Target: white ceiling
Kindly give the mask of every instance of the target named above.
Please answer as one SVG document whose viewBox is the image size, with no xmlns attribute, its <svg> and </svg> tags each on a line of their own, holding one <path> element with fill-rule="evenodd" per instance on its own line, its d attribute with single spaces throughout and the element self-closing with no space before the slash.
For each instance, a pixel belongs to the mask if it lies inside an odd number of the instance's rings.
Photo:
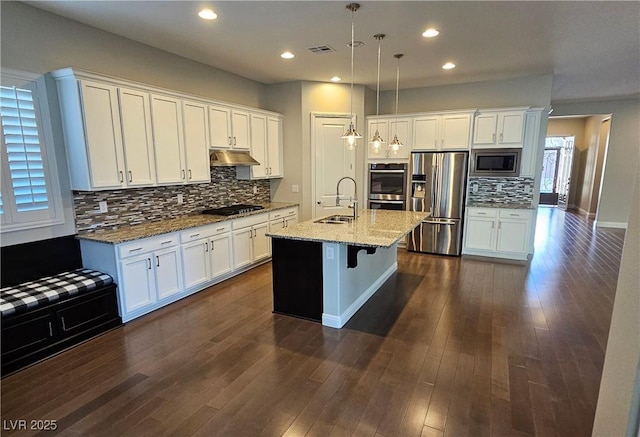
<svg viewBox="0 0 640 437">
<path fill-rule="evenodd" d="M 355 50 L 355 82 L 375 89 L 376 79 L 377 44 L 372 35 L 384 32 L 387 36 L 382 42 L 381 89 L 395 89 L 396 61 L 392 54 L 404 53 L 400 68 L 400 88 L 407 88 L 480 81 L 548 73 L 553 73 L 552 101 L 640 96 L 640 2 L 586 1 L 463 2 L 453 1 L 362 1 L 360 10 L 355 13 L 355 37 L 366 44 Z M 205 64 L 267 84 L 298 80 L 325 81 L 336 74 L 350 82 L 350 54 L 349 49 L 351 12 L 346 9 L 347 1 L 204 1 L 26 1 L 31 5 Z M 204 21 L 196 15 L 204 5 L 218 12 L 218 20 Z M 329 45 L 335 49 L 335 53 L 313 54 L 306 49 L 318 45 Z M 439 37 L 427 39 L 420 35 L 427 27 L 435 27 L 441 31 Z M 278 55 L 286 49 L 296 54 L 293 60 L 283 60 Z M 451 60 L 459 66 L 451 71 L 442 70 L 441 65 Z"/>
</svg>

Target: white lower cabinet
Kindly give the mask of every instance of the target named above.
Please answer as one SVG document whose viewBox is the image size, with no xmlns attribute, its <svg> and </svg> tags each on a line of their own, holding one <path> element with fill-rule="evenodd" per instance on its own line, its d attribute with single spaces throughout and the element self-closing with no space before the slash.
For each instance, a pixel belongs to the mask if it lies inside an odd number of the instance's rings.
<svg viewBox="0 0 640 437">
<path fill-rule="evenodd" d="M 231 245 L 231 221 L 184 230 L 180 234 L 181 247 L 184 269 L 184 288 L 188 290 L 203 284 L 206 284 L 232 270 L 231 265 L 232 254 Z"/>
<path fill-rule="evenodd" d="M 477 255 L 510 259 L 526 260 L 529 250 L 532 215 L 532 210 L 489 208 L 467 208 L 463 254 Z"/>
<path fill-rule="evenodd" d="M 234 229 L 233 234 L 234 262 L 234 268 L 237 269 L 265 259 L 271 256 L 269 239 L 266 235 L 269 229 L 268 214 L 261 214 L 256 216 L 251 216 L 234 221 L 233 225 Z"/>
</svg>

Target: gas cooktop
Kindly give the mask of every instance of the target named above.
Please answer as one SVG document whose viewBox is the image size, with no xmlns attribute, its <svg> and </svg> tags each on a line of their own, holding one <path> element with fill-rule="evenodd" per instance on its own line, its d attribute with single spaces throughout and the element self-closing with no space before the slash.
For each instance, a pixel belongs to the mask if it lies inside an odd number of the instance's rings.
<svg viewBox="0 0 640 437">
<path fill-rule="evenodd" d="M 217 208 L 203 210 L 201 214 L 215 215 L 228 216 L 245 213 L 249 212 L 263 209 L 263 207 L 259 205 L 239 204 L 227 206 Z"/>
</svg>

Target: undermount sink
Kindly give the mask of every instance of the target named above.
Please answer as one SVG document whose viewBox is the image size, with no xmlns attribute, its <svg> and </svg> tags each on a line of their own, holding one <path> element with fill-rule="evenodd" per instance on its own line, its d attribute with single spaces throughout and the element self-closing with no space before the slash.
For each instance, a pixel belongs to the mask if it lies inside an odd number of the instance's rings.
<svg viewBox="0 0 640 437">
<path fill-rule="evenodd" d="M 354 217 L 346 215 L 333 215 L 331 216 L 325 217 L 321 219 L 314 221 L 314 223 L 331 224 L 339 224 L 350 223 L 354 221 Z"/>
</svg>

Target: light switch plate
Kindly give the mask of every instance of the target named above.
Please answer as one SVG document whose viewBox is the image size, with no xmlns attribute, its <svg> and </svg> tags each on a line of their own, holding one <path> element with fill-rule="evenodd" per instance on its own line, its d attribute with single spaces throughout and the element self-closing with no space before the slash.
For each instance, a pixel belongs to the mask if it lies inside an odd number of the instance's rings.
<svg viewBox="0 0 640 437">
<path fill-rule="evenodd" d="M 177 194 L 177 203 L 179 204 L 183 204 L 184 200 L 183 199 L 183 194 Z"/>
<path fill-rule="evenodd" d="M 496 187 L 496 191 L 499 192 L 501 192 L 503 187 L 503 184 L 499 183 L 498 183 Z"/>
<path fill-rule="evenodd" d="M 326 247 L 326 259 L 331 260 L 335 259 L 334 258 L 334 249 L 331 247 Z"/>
<path fill-rule="evenodd" d="M 299 191 L 299 185 L 295 184 L 293 185 L 292 185 L 291 189 L 293 193 L 298 193 Z"/>
<path fill-rule="evenodd" d="M 257 194 L 258 193 L 258 189 L 257 185 L 254 185 L 253 188 L 253 194 Z"/>
<path fill-rule="evenodd" d="M 108 211 L 107 202 L 105 201 L 100 201 L 99 204 L 99 212 L 103 213 L 107 213 Z"/>
</svg>

